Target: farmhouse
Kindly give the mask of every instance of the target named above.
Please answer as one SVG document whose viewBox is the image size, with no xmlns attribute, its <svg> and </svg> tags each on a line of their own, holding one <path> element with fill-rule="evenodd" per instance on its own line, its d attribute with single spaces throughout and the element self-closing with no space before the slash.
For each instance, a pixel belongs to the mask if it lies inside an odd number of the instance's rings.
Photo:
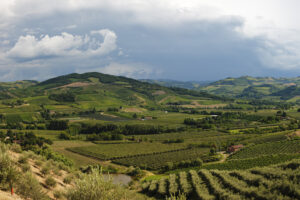
<svg viewBox="0 0 300 200">
<path fill-rule="evenodd" d="M 235 145 L 228 147 L 227 152 L 232 153 L 237 151 L 244 147 L 242 144 L 238 144 L 240 145 Z"/>
</svg>

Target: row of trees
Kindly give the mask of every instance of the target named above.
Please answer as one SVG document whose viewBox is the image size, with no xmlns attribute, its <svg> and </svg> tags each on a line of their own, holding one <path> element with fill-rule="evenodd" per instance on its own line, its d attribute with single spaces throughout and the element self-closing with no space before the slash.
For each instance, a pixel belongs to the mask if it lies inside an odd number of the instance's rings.
<svg viewBox="0 0 300 200">
<path fill-rule="evenodd" d="M 107 132 L 111 132 L 115 134 L 132 135 L 145 135 L 156 134 L 172 132 L 179 132 L 185 130 L 185 128 L 183 127 L 176 128 L 172 128 L 161 126 L 147 125 L 139 124 L 129 125 L 121 126 L 123 125 L 109 124 L 98 124 L 92 125 L 83 123 L 81 124 L 80 133 L 83 134 L 93 134 L 91 133 L 99 134 Z"/>
<path fill-rule="evenodd" d="M 267 116 L 249 115 L 245 113 L 241 112 L 225 112 L 223 113 L 218 113 L 219 115 L 211 117 L 208 117 L 200 119 L 187 118 L 184 120 L 184 124 L 199 127 L 197 128 L 210 129 L 216 126 L 217 125 L 230 124 L 234 122 L 236 120 L 242 120 L 247 122 L 250 121 L 254 121 L 266 124 L 271 124 L 276 123 L 280 121 L 281 117 L 285 116 L 287 116 L 281 113 L 275 116 Z"/>
<path fill-rule="evenodd" d="M 23 149 L 32 149 L 33 147 L 34 146 L 43 147 L 45 143 L 46 144 L 52 144 L 52 141 L 48 139 L 46 139 L 42 137 L 38 137 L 32 132 L 13 132 L 10 130 L 8 130 L 7 133 L 5 133 L 1 131 L 0 134 L 0 139 L 2 142 L 9 143 L 16 143 L 20 144 Z"/>
</svg>

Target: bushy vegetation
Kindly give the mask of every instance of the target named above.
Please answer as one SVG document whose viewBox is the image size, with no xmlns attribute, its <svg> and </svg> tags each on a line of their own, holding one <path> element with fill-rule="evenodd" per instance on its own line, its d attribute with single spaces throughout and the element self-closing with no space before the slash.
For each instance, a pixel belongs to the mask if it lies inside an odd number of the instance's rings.
<svg viewBox="0 0 300 200">
<path fill-rule="evenodd" d="M 55 94 L 51 94 L 49 95 L 49 99 L 54 100 L 60 102 L 75 102 L 75 97 L 76 97 L 73 93 L 69 92 L 67 93 Z"/>
<path fill-rule="evenodd" d="M 112 199 L 110 200 L 126 199 L 126 191 L 117 185 L 115 185 L 110 181 L 105 180 L 101 173 L 102 172 L 98 169 L 92 169 L 91 173 L 89 174 L 84 174 L 80 176 L 80 178 L 75 181 L 75 187 L 68 190 L 66 195 L 67 199 L 72 200 L 103 200 Z"/>
</svg>

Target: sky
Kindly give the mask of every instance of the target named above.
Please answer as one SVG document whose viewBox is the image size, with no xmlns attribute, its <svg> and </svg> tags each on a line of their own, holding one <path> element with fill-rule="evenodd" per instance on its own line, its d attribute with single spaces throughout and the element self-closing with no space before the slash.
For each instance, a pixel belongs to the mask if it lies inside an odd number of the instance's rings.
<svg viewBox="0 0 300 200">
<path fill-rule="evenodd" d="M 43 80 L 53 77 L 70 73 L 99 72 L 130 77 L 138 79 L 169 79 L 185 81 L 197 81 L 216 80 L 228 77 L 237 77 L 246 75 L 255 76 L 292 77 L 298 76 L 300 71 L 300 15 L 300 0 L 184 0 L 63 0 L 0 0 L 0 81 L 29 80 Z"/>
</svg>

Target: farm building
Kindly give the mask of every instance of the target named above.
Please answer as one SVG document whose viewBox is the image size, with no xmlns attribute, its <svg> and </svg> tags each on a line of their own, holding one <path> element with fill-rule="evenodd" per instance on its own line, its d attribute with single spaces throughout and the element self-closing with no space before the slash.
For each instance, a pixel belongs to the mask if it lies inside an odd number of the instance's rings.
<svg viewBox="0 0 300 200">
<path fill-rule="evenodd" d="M 238 144 L 240 145 L 235 145 L 228 147 L 227 152 L 232 153 L 237 151 L 244 147 L 242 144 Z"/>
</svg>

